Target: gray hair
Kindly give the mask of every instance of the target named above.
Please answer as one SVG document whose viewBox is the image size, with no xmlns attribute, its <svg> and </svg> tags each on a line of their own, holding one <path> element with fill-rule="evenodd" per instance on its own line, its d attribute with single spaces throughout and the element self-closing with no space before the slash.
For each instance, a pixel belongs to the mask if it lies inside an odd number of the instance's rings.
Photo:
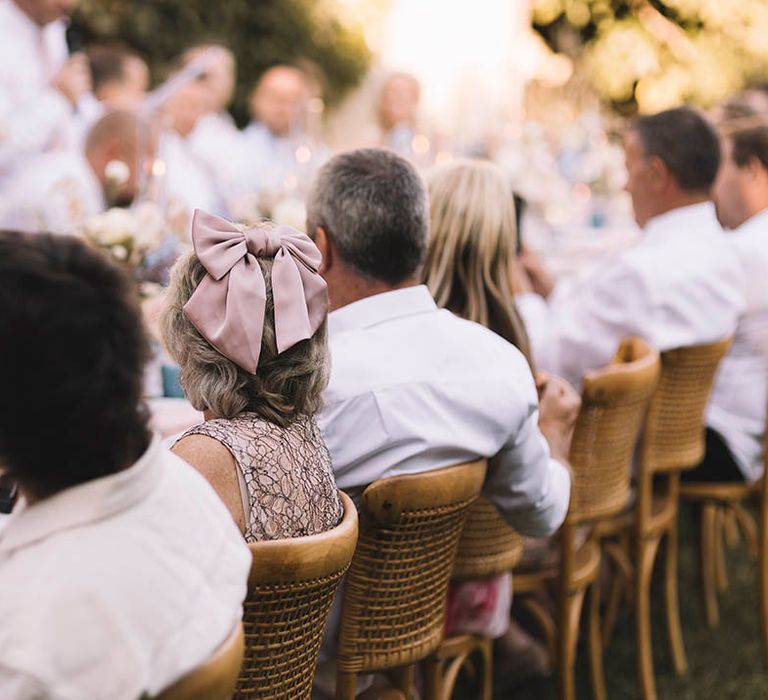
<svg viewBox="0 0 768 700">
<path fill-rule="evenodd" d="M 312 236 L 318 227 L 323 228 L 334 244 L 341 258 L 362 276 L 391 284 L 397 284 L 419 273 L 423 265 L 426 252 L 429 219 L 425 186 L 415 168 L 404 159 L 385 149 L 360 149 L 336 156 L 323 167 L 315 180 L 307 201 L 307 230 Z"/>
<path fill-rule="evenodd" d="M 284 427 L 301 415 L 313 415 L 320 409 L 322 392 L 327 384 L 329 371 L 327 340 L 327 324 L 325 320 L 311 339 L 301 341 L 281 354 L 277 353 L 274 325 L 274 308 L 271 284 L 272 259 L 257 258 L 265 279 L 266 303 L 261 350 L 256 374 L 252 375 L 218 352 L 200 333 L 184 314 L 183 307 L 207 273 L 193 251 L 179 259 L 174 268 L 161 321 L 163 339 L 168 352 L 181 368 L 180 382 L 188 399 L 197 410 L 210 411 L 217 417 L 231 418 L 244 411 L 252 411 L 264 419 Z"/>
</svg>

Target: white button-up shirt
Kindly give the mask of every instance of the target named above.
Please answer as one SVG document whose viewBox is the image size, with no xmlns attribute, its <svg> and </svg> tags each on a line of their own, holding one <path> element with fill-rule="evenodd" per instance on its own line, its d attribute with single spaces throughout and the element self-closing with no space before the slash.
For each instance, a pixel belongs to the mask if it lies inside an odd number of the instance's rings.
<svg viewBox="0 0 768 700">
<path fill-rule="evenodd" d="M 381 478 L 438 469 L 483 457 L 490 458 L 484 493 L 520 533 L 536 536 L 550 535 L 562 522 L 568 509 L 571 481 L 564 465 L 550 457 L 547 443 L 538 428 L 538 398 L 530 368 L 518 349 L 487 329 L 437 308 L 426 286 L 417 286 L 371 296 L 332 312 L 329 317 L 331 374 L 319 423 L 329 449 L 339 487 L 358 495 L 365 486 Z"/>
<path fill-rule="evenodd" d="M 762 441 L 766 423 L 766 411 L 768 407 L 768 209 L 750 219 L 737 229 L 726 234 L 741 261 L 746 299 L 746 309 L 739 321 L 732 346 L 720 365 L 707 414 L 707 424 L 721 434 L 748 481 L 754 481 L 762 475 Z"/>
<path fill-rule="evenodd" d="M 152 697 L 210 657 L 240 621 L 251 556 L 228 511 L 206 481 L 191 467 L 166 450 L 156 438 L 141 459 L 125 471 L 76 486 L 30 506 L 20 505 L 0 533 L 0 694 L 4 700 L 134 700 L 147 694 Z"/>
<path fill-rule="evenodd" d="M 610 362 L 622 338 L 632 335 L 641 336 L 660 351 L 685 346 L 713 342 L 732 335 L 745 304 L 740 263 L 718 222 L 711 202 L 674 209 L 649 221 L 639 242 L 602 262 L 587 275 L 555 289 L 548 305 L 535 294 L 518 295 L 516 300 L 529 332 L 537 365 L 562 376 L 578 387 L 586 371 L 600 368 Z"/>
<path fill-rule="evenodd" d="M 225 202 L 229 202 L 233 196 L 242 190 L 244 175 L 247 165 L 243 134 L 236 126 L 231 116 L 227 113 L 209 113 L 200 118 L 187 139 L 192 154 L 204 165 L 215 180 L 218 191 Z"/>
<path fill-rule="evenodd" d="M 211 213 L 224 214 L 224 205 L 213 175 L 206 164 L 196 157 L 188 140 L 172 129 L 167 129 L 161 134 L 160 145 L 160 156 L 166 167 L 165 178 L 162 184 L 167 202 L 180 206 L 189 214 L 190 220 L 194 209 L 199 208 Z"/>
<path fill-rule="evenodd" d="M 50 87 L 50 81 L 63 65 L 67 57 L 64 22 L 60 20 L 40 28 L 11 0 L 0 0 L 0 179 L 19 166 L 27 156 L 65 143 L 69 140 L 73 110 L 71 105 L 63 95 Z"/>
<path fill-rule="evenodd" d="M 243 130 L 243 151 L 245 158 L 245 168 L 241 192 L 256 193 L 265 191 L 279 192 L 283 190 L 306 189 L 318 170 L 328 158 L 329 154 L 325 147 L 310 140 L 308 136 L 300 134 L 283 137 L 274 135 L 265 125 L 254 121 Z"/>
<path fill-rule="evenodd" d="M 102 188 L 86 159 L 79 154 L 62 151 L 37 156 L 15 174 L 0 192 L 0 227 L 30 232 L 47 231 L 55 233 L 70 234 L 76 232 L 88 217 L 103 212 L 106 206 Z"/>
</svg>

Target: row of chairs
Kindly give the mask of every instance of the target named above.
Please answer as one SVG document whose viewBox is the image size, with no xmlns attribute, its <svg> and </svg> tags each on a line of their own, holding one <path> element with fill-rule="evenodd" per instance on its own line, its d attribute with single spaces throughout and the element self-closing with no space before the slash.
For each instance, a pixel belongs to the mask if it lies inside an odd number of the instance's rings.
<svg viewBox="0 0 768 700">
<path fill-rule="evenodd" d="M 253 563 L 244 615 L 244 635 L 238 630 L 212 661 L 160 696 L 162 700 L 216 700 L 230 697 L 236 683 L 235 698 L 309 698 L 324 625 L 339 583 L 346 573 L 337 658 L 337 700 L 353 700 L 359 675 L 388 671 L 396 688 L 388 698 L 411 700 L 415 665 L 421 663 L 425 700 L 448 700 L 461 667 L 472 659 L 483 700 L 491 699 L 491 640 L 475 635 L 444 636 L 444 610 L 450 579 L 485 579 L 511 570 L 519 563 L 523 541 L 480 496 L 486 467 L 482 461 L 441 470 L 392 478 L 370 485 L 361 498 L 359 530 L 356 508 L 343 493 L 345 517 L 335 530 L 313 537 L 251 544 Z M 676 671 L 686 670 L 677 599 L 677 519 L 681 471 L 698 463 L 703 455 L 703 416 L 717 365 L 729 346 L 728 341 L 658 354 L 639 338 L 624 341 L 610 366 L 586 376 L 570 454 L 573 482 L 570 510 L 559 534 L 559 562 L 536 570 L 513 570 L 514 590 L 542 627 L 559 670 L 561 698 L 575 698 L 574 668 L 581 609 L 589 591 L 588 638 L 591 678 L 595 699 L 606 698 L 602 664 L 602 645 L 609 638 L 623 586 L 634 585 L 639 677 L 644 698 L 655 698 L 650 635 L 650 578 L 660 541 L 667 537 L 665 595 L 669 636 Z M 603 626 L 600 620 L 600 570 L 604 558 L 616 567 Z M 534 594 L 548 588 L 558 605 L 553 617 Z M 717 501 L 716 514 L 733 510 L 734 500 Z M 636 456 L 636 489 L 632 490 L 632 463 L 638 441 L 641 446 Z"/>
</svg>

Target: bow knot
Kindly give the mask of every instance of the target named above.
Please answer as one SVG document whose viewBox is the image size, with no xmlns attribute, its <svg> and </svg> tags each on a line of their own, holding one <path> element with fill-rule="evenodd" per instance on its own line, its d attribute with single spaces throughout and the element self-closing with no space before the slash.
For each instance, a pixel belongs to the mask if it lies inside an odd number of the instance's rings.
<svg viewBox="0 0 768 700">
<path fill-rule="evenodd" d="M 288 229 L 288 227 L 269 228 L 263 227 L 253 227 L 243 230 L 243 234 L 248 252 L 257 257 L 272 258 L 278 253 L 281 247 L 281 229 Z"/>
<path fill-rule="evenodd" d="M 207 341 L 222 354 L 250 373 L 256 374 L 261 347 L 266 301 L 266 288 L 263 273 L 254 258 L 274 258 L 271 273 L 276 343 L 278 355 L 302 340 L 312 337 L 327 315 L 328 301 L 326 284 L 318 272 L 321 261 L 320 252 L 306 235 L 287 226 L 240 228 L 230 222 L 195 209 L 192 224 L 192 239 L 196 254 L 207 273 L 184 306 L 185 315 Z"/>
</svg>

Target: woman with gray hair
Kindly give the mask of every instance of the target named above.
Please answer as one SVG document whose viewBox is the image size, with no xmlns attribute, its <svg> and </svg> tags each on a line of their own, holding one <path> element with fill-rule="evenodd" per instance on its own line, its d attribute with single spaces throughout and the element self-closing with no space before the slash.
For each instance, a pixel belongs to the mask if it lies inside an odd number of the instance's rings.
<svg viewBox="0 0 768 700">
<path fill-rule="evenodd" d="M 309 237 L 285 226 L 261 225 L 247 230 L 197 209 L 191 226 L 194 251 L 177 262 L 168 292 L 168 301 L 161 320 L 164 340 L 170 354 L 181 367 L 180 381 L 190 402 L 204 413 L 205 422 L 187 431 L 175 444 L 172 450 L 201 472 L 211 483 L 233 515 L 247 541 L 288 538 L 315 534 L 335 527 L 342 513 L 328 451 L 314 420 L 328 376 L 327 325 L 328 290 L 318 271 L 321 255 Z"/>
</svg>

